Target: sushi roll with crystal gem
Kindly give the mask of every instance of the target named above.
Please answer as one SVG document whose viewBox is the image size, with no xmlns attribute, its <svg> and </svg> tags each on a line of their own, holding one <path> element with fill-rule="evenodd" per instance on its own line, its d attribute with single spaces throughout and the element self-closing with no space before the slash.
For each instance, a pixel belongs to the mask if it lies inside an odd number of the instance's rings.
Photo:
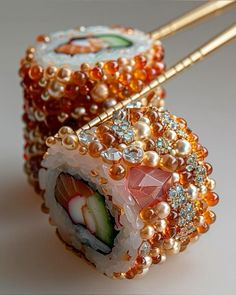
<svg viewBox="0 0 236 295">
<path fill-rule="evenodd" d="M 47 143 L 49 148 L 44 158 L 40 172 L 40 185 L 44 193 L 45 205 L 48 209 L 52 223 L 56 226 L 59 236 L 73 251 L 78 252 L 95 266 L 97 270 L 110 277 L 131 279 L 145 275 L 153 264 L 159 264 L 165 261 L 167 256 L 184 251 L 188 245 L 208 230 L 210 226 L 215 220 L 215 215 L 210 208 L 218 203 L 220 197 L 214 192 L 215 182 L 210 177 L 212 166 L 206 162 L 207 150 L 198 142 L 198 136 L 191 131 L 184 119 L 173 115 L 167 111 L 161 111 L 154 107 L 150 108 L 127 108 L 114 113 L 113 118 L 87 130 L 79 130 L 75 133 L 70 127 L 62 127 L 54 137 L 48 138 Z"/>
</svg>

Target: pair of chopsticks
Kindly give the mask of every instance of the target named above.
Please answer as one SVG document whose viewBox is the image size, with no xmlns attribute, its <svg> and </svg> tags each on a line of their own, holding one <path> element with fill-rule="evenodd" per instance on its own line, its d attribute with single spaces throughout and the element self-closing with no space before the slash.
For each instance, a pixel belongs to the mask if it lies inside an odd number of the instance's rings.
<svg viewBox="0 0 236 295">
<path fill-rule="evenodd" d="M 120 102 L 113 107 L 107 110 L 85 125 L 76 132 L 78 133 L 83 130 L 89 129 L 98 124 L 111 117 L 114 112 L 124 107 L 142 97 L 148 94 L 162 84 L 199 61 L 204 59 L 208 55 L 236 38 L 236 23 L 235 23 L 224 31 L 197 49 L 168 69 L 164 73 L 160 75 L 146 86 L 139 92 Z M 169 36 L 186 27 L 200 20 L 232 6 L 236 4 L 236 0 L 229 1 L 215 1 L 205 4 L 167 24 L 149 33 L 148 33 L 153 40 L 159 40 Z"/>
</svg>

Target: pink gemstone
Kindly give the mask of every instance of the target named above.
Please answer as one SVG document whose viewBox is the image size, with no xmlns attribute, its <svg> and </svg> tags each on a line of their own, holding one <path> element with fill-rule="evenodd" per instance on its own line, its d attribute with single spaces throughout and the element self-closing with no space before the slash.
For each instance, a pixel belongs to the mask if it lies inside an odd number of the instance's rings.
<svg viewBox="0 0 236 295">
<path fill-rule="evenodd" d="M 151 168 L 144 166 L 139 166 L 131 168 L 128 177 L 127 185 L 130 193 L 140 208 L 144 208 L 144 207 L 148 206 L 157 201 L 162 201 L 164 193 L 168 188 L 170 186 L 172 173 L 168 172 L 155 168 Z"/>
</svg>

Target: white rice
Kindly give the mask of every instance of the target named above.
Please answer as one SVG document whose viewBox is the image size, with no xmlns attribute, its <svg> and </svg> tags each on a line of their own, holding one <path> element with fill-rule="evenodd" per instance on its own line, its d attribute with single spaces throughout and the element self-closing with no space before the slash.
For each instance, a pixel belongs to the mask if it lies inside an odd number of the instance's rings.
<svg viewBox="0 0 236 295">
<path fill-rule="evenodd" d="M 124 32 L 119 29 L 111 28 L 104 26 L 90 26 L 85 28 L 82 31 L 74 29 L 63 31 L 56 32 L 49 35 L 50 42 L 46 43 L 40 42 L 35 45 L 36 50 L 35 55 L 37 63 L 44 67 L 46 67 L 50 65 L 54 65 L 58 67 L 68 66 L 73 70 L 78 69 L 82 63 L 88 63 L 93 65 L 97 63 L 98 61 L 115 60 L 121 56 L 127 58 L 131 58 L 136 55 L 143 52 L 147 51 L 150 47 L 152 42 L 151 38 L 146 34 L 138 30 L 134 30 L 132 35 Z M 79 54 L 72 56 L 65 54 L 58 54 L 53 51 L 58 46 L 64 43 L 68 42 L 69 39 L 86 35 L 91 33 L 98 34 L 116 34 L 120 36 L 128 39 L 133 42 L 133 46 L 126 48 L 119 48 L 111 50 L 105 50 L 98 53 Z"/>
<path fill-rule="evenodd" d="M 87 259 L 93 263 L 99 271 L 111 277 L 114 272 L 126 272 L 132 266 L 137 257 L 138 249 L 141 245 L 142 241 L 140 237 L 139 230 L 143 227 L 143 223 L 139 217 L 138 211 L 136 204 L 126 188 L 126 180 L 116 181 L 110 178 L 108 174 L 109 166 L 100 159 L 95 159 L 87 155 L 82 155 L 76 150 L 71 151 L 67 150 L 59 143 L 48 149 L 49 155 L 41 164 L 47 169 L 41 168 L 39 175 L 40 185 L 41 189 L 45 190 L 45 199 L 46 205 L 49 209 L 52 220 L 56 225 L 61 236 L 66 243 L 83 252 Z M 123 208 L 124 212 L 120 219 L 122 226 L 114 241 L 114 246 L 109 254 L 103 255 L 87 245 L 83 245 L 82 249 L 83 233 L 78 234 L 78 227 L 73 223 L 65 210 L 57 202 L 55 198 L 55 187 L 58 176 L 62 171 L 83 179 L 89 183 L 89 185 L 104 195 L 102 188 L 106 190 L 108 195 L 112 196 L 112 203 L 105 198 L 107 207 L 113 216 L 115 209 L 113 205 Z M 98 178 L 103 177 L 108 180 L 107 184 L 101 185 Z M 89 171 L 94 170 L 98 171 L 99 177 L 93 177 Z M 127 252 L 130 257 L 130 261 L 124 260 L 124 256 Z M 93 248 L 95 244 L 93 240 Z"/>
</svg>

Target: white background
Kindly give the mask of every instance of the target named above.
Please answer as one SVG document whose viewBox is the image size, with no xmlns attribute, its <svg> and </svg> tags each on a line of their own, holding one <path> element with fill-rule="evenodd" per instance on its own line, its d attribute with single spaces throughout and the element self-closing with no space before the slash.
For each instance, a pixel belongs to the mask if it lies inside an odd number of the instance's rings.
<svg viewBox="0 0 236 295">
<path fill-rule="evenodd" d="M 130 25 L 148 31 L 189 10 L 201 3 L 190 1 L 100 1 L 58 1 L 54 0 L 42 1 L 24 0 L 20 1 L 0 0 L 0 141 L 0 157 L 1 161 L 0 176 L 0 294 L 119 294 L 228 294 L 236 294 L 235 282 L 236 278 L 236 244 L 235 213 L 236 209 L 235 180 L 236 174 L 235 137 L 236 81 L 235 77 L 236 61 L 236 44 L 233 43 L 223 48 L 165 86 L 168 91 L 167 106 L 173 112 L 186 118 L 193 130 L 200 135 L 200 140 L 210 151 L 209 160 L 214 166 L 214 177 L 218 182 L 217 191 L 221 197 L 221 202 L 216 209 L 218 217 L 217 221 L 210 231 L 184 253 L 174 257 L 170 257 L 165 264 L 155 267 L 143 280 L 115 281 L 104 277 L 66 250 L 56 237 L 53 228 L 47 223 L 48 216 L 41 213 L 40 208 L 41 201 L 28 184 L 22 170 L 22 128 L 21 117 L 22 99 L 17 74 L 19 58 L 23 56 L 25 48 L 32 43 L 36 35 L 79 25 L 108 24 L 118 24 Z M 171 64 L 235 21 L 236 17 L 236 8 L 165 40 L 167 64 Z"/>
</svg>

